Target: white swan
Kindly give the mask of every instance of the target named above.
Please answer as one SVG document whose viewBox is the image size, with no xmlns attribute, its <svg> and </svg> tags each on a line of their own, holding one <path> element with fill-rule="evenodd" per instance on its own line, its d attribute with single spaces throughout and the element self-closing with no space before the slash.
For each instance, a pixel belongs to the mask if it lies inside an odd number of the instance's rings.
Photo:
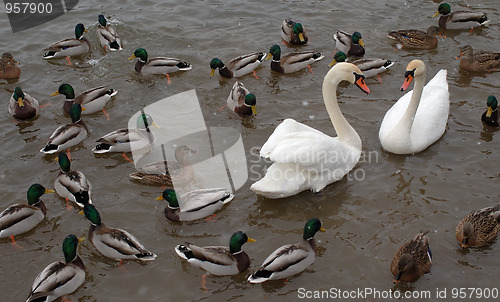
<svg viewBox="0 0 500 302">
<path fill-rule="evenodd" d="M 400 98 L 387 112 L 381 124 L 379 133 L 379 137 L 382 147 L 387 151 L 397 154 L 410 154 L 419 152 L 424 150 L 439 139 L 445 131 L 448 118 L 450 104 L 447 79 L 447 71 L 443 69 L 438 72 L 433 79 L 432 78 L 424 88 L 426 69 L 425 64 L 419 60 L 413 60 L 407 66 L 405 74 L 405 81 L 400 90 L 402 91 L 406 90 L 410 84 L 413 78 L 415 79 L 414 90 L 407 93 Z"/>
<path fill-rule="evenodd" d="M 355 166 L 360 157 L 362 144 L 359 135 L 343 116 L 337 103 L 336 90 L 338 84 L 344 80 L 354 83 L 366 93 L 371 92 L 365 83 L 363 74 L 358 67 L 350 63 L 338 63 L 328 72 L 324 79 L 322 88 L 325 105 L 338 137 L 331 137 L 315 129 L 291 119 L 286 119 L 280 124 L 262 147 L 260 153 L 262 157 L 269 158 L 274 162 L 268 169 L 265 176 L 249 188 L 258 194 L 270 198 L 281 198 L 291 196 L 305 190 L 319 191 L 329 184 L 339 180 Z"/>
</svg>

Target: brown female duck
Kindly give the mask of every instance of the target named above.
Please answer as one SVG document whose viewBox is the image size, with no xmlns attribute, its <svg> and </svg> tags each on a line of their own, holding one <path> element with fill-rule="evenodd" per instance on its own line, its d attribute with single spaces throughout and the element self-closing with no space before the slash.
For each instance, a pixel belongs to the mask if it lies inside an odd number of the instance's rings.
<svg viewBox="0 0 500 302">
<path fill-rule="evenodd" d="M 429 245 L 429 238 L 426 236 L 427 232 L 416 234 L 414 239 L 406 243 L 397 250 L 394 256 L 390 266 L 392 274 L 395 276 L 393 283 L 395 284 L 401 281 L 404 282 L 414 282 L 422 275 L 429 272 L 431 268 L 432 254 Z"/>
</svg>

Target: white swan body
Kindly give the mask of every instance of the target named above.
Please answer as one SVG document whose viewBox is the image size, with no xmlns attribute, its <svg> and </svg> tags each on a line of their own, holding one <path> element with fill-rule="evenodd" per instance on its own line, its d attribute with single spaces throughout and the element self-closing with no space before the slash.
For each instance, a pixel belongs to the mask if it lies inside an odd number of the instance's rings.
<svg viewBox="0 0 500 302">
<path fill-rule="evenodd" d="M 287 119 L 280 124 L 262 147 L 260 153 L 262 157 L 269 158 L 274 162 L 268 169 L 264 177 L 252 185 L 250 189 L 260 195 L 270 198 L 282 198 L 294 195 L 302 191 L 310 189 L 316 192 L 321 190 L 327 185 L 343 178 L 357 163 L 360 157 L 362 144 L 359 136 L 342 114 L 338 105 L 336 95 L 336 88 L 341 81 L 346 80 L 356 84 L 362 90 L 369 94 L 369 90 L 364 81 L 364 77 L 358 67 L 350 63 L 339 63 L 334 66 L 325 77 L 323 84 L 323 96 L 326 107 L 338 136 L 331 137 L 315 129 L 291 119 Z"/>
<path fill-rule="evenodd" d="M 407 79 L 403 85 L 402 90 L 406 89 L 409 84 L 407 74 L 415 78 L 414 90 L 411 91 L 402 96 L 387 112 L 381 124 L 379 134 L 379 138 L 382 146 L 386 151 L 397 154 L 413 154 L 424 150 L 440 138 L 444 134 L 448 118 L 450 102 L 449 99 L 448 84 L 446 79 L 447 73 L 446 69 L 440 70 L 428 83 L 424 88 L 425 78 L 425 64 L 419 60 L 414 60 L 408 64 L 406 75 Z M 410 75 L 413 71 L 414 75 Z"/>
</svg>

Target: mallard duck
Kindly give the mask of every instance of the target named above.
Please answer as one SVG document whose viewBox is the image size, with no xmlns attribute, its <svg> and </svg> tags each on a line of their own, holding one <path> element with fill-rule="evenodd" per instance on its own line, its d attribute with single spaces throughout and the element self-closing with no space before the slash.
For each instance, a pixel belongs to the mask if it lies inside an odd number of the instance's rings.
<svg viewBox="0 0 500 302">
<path fill-rule="evenodd" d="M 131 60 L 135 58 L 139 58 L 135 65 L 135 69 L 137 73 L 142 75 L 155 74 L 167 75 L 174 72 L 179 71 L 187 71 L 193 69 L 190 63 L 173 58 L 161 57 L 152 58 L 148 60 L 148 54 L 145 49 L 141 48 L 135 50 L 134 54 L 127 59 Z"/>
<path fill-rule="evenodd" d="M 28 232 L 40 223 L 45 218 L 46 212 L 45 204 L 40 199 L 41 196 L 46 193 L 53 193 L 55 190 L 45 189 L 41 184 L 32 184 L 28 190 L 27 193 L 28 204 L 16 204 L 9 207 L 0 213 L 0 238 L 12 237 L 10 238 L 15 245 L 14 236 L 16 235 Z"/>
<path fill-rule="evenodd" d="M 154 137 L 147 130 L 149 126 L 153 126 L 158 127 L 149 114 L 140 114 L 137 119 L 137 128 L 135 129 L 124 128 L 113 131 L 96 140 L 99 144 L 92 149 L 93 152 L 98 154 L 112 152 L 130 152 L 133 150 L 139 150 L 151 146 Z"/>
<path fill-rule="evenodd" d="M 20 87 L 16 87 L 9 101 L 9 106 L 8 111 L 13 117 L 17 119 L 24 120 L 32 119 L 38 116 L 40 107 L 37 100 L 26 93 L 24 93 Z"/>
<path fill-rule="evenodd" d="M 426 74 L 426 67 L 423 61 L 417 60 L 413 60 L 406 66 L 405 79 L 400 91 L 406 90 L 409 86 L 413 79 L 415 79 L 414 89 L 401 97 L 386 113 L 381 124 L 379 132 L 379 139 L 383 148 L 389 152 L 397 154 L 413 154 L 423 151 L 439 139 L 445 132 L 448 119 L 450 104 L 447 77 L 447 71 L 444 69 L 440 70 L 424 87 Z"/>
<path fill-rule="evenodd" d="M 306 34 L 306 31 L 302 24 L 294 21 L 290 19 L 286 18 L 282 23 L 281 32 L 281 36 L 285 42 L 298 45 L 306 44 L 308 42 L 308 38 Z"/>
<path fill-rule="evenodd" d="M 240 115 L 244 116 L 253 115 L 257 115 L 256 106 L 256 98 L 254 94 L 249 92 L 247 88 L 240 82 L 236 81 L 233 86 L 227 100 L 227 104 L 229 109 Z"/>
<path fill-rule="evenodd" d="M 359 59 L 349 63 L 351 63 L 355 65 L 362 71 L 365 78 L 376 76 L 391 67 L 395 63 L 391 60 L 379 59 Z M 329 66 L 330 67 L 334 66 L 337 62 L 346 62 L 347 58 L 345 53 L 339 51 L 335 54 L 333 59 Z"/>
<path fill-rule="evenodd" d="M 430 26 L 426 32 L 419 30 L 412 29 L 404 30 L 392 31 L 388 33 L 388 38 L 398 41 L 398 44 L 401 44 L 402 48 L 411 49 L 433 49 L 437 47 L 438 41 L 436 35 L 440 34 L 438 26 Z"/>
<path fill-rule="evenodd" d="M 359 32 L 355 32 L 351 35 L 343 31 L 338 30 L 336 34 L 334 34 L 334 38 L 336 42 L 336 50 L 341 51 L 350 56 L 362 56 L 366 53 L 364 47 L 365 45 Z"/>
<path fill-rule="evenodd" d="M 90 43 L 84 36 L 84 32 L 87 32 L 83 24 L 80 23 L 75 26 L 75 38 L 66 39 L 52 44 L 46 49 L 43 51 L 47 51 L 42 55 L 43 59 L 50 59 L 59 58 L 80 56 L 85 55 L 90 52 Z"/>
<path fill-rule="evenodd" d="M 182 183 L 188 183 L 194 179 L 194 170 L 190 161 L 189 160 L 190 155 L 197 152 L 184 145 L 181 145 L 175 148 L 174 156 L 177 162 L 169 162 L 151 163 L 140 167 L 141 172 L 134 172 L 130 174 L 130 178 L 141 181 L 146 183 L 164 185 L 172 185 L 174 181 L 179 184 Z"/>
<path fill-rule="evenodd" d="M 484 13 L 480 13 L 465 11 L 458 11 L 451 13 L 451 6 L 447 3 L 441 3 L 438 7 L 438 11 L 432 16 L 435 17 L 441 15 L 439 19 L 439 26 L 444 29 L 471 29 L 478 26 L 484 25 L 490 21 Z"/>
<path fill-rule="evenodd" d="M 498 107 L 497 109 L 498 104 L 497 100 L 495 96 L 489 96 L 487 100 L 487 111 L 485 111 L 481 117 L 482 122 L 489 126 L 498 127 L 500 126 L 498 120 Z"/>
<path fill-rule="evenodd" d="M 81 114 L 82 108 L 80 104 L 74 104 L 71 109 L 70 114 L 72 123 L 64 125 L 59 126 L 52 134 L 49 139 L 45 147 L 39 151 L 48 154 L 52 154 L 58 152 L 75 145 L 83 141 L 87 137 L 88 133 L 88 129 L 86 124 L 81 118 Z"/>
<path fill-rule="evenodd" d="M 187 261 L 191 264 L 204 270 L 213 275 L 220 276 L 238 274 L 248 269 L 250 265 L 250 260 L 247 254 L 242 249 L 242 245 L 248 242 L 255 242 L 255 240 L 249 237 L 243 231 L 237 231 L 231 237 L 229 243 L 229 247 L 219 246 L 212 246 L 200 247 L 190 243 L 185 243 L 185 245 L 178 245 L 175 247 L 175 251 L 179 256 Z"/>
<path fill-rule="evenodd" d="M 75 94 L 72 86 L 68 84 L 61 84 L 57 91 L 51 94 L 51 96 L 56 96 L 60 94 L 64 95 L 66 97 L 65 102 L 63 108 L 69 115 L 72 105 L 77 103 L 81 105 L 85 109 L 81 114 L 91 114 L 102 110 L 106 104 L 111 98 L 117 94 L 117 91 L 106 86 L 101 86 L 86 90 L 79 95 L 75 99 Z"/>
<path fill-rule="evenodd" d="M 107 51 L 113 51 L 122 50 L 122 44 L 120 39 L 116 31 L 112 26 L 108 24 L 106 18 L 101 13 L 98 17 L 98 25 L 97 32 L 100 42 L 101 46 Z"/>
<path fill-rule="evenodd" d="M 326 186 L 343 178 L 358 162 L 361 155 L 362 145 L 361 139 L 355 130 L 343 116 L 337 102 L 336 91 L 339 83 L 344 80 L 354 84 L 366 93 L 370 92 L 358 67 L 350 63 L 339 63 L 330 69 L 324 78 L 322 89 L 324 102 L 334 128 L 338 136 L 332 137 L 306 125 L 299 123 L 292 119 L 285 119 L 274 131 L 260 151 L 260 155 L 265 158 L 269 158 L 273 163 L 267 170 L 263 178 L 251 185 L 250 189 L 258 194 L 268 198 L 282 198 L 294 195 L 305 190 L 320 191 Z"/>
<path fill-rule="evenodd" d="M 462 219 L 456 228 L 456 239 L 462 248 L 485 246 L 494 242 L 497 238 L 497 234 L 500 230 L 500 206 L 498 205 L 494 207 L 489 207 L 473 212 Z"/>
<path fill-rule="evenodd" d="M 121 229 L 107 227 L 105 224 L 101 223 L 101 218 L 99 213 L 93 205 L 84 201 L 81 201 L 85 204 L 83 211 L 85 216 L 91 223 L 88 234 L 89 239 L 100 253 L 106 257 L 117 260 L 126 260 L 128 259 L 146 261 L 150 261 L 155 259 L 157 255 L 145 249 L 145 247 L 132 235 L 126 231 Z"/>
<path fill-rule="evenodd" d="M 291 73 L 299 71 L 306 68 L 311 64 L 322 59 L 324 57 L 321 53 L 312 51 L 302 52 L 289 53 L 281 56 L 281 48 L 277 45 L 273 45 L 270 49 L 270 51 L 266 59 L 273 58 L 271 64 L 271 69 L 278 72 L 283 73 Z"/>
<path fill-rule="evenodd" d="M 429 232 L 424 232 L 416 235 L 414 239 L 400 247 L 395 253 L 390 266 L 392 274 L 395 276 L 393 283 L 395 284 L 399 282 L 414 282 L 421 276 L 426 273 L 430 272 L 432 262 L 432 254 L 429 245 L 429 238 L 425 235 Z"/>
<path fill-rule="evenodd" d="M 60 172 L 55 181 L 55 190 L 59 196 L 66 199 L 75 202 L 77 202 L 76 195 L 81 194 L 89 194 L 89 203 L 92 203 L 90 196 L 92 192 L 92 186 L 90 182 L 83 173 L 79 171 L 75 171 L 71 170 L 71 165 L 70 161 L 68 157 L 63 151 L 58 154 L 58 160 L 60 168 Z M 79 207 L 83 207 L 83 204 L 77 203 Z"/>
<path fill-rule="evenodd" d="M 15 79 L 20 77 L 21 71 L 19 67 L 17 66 L 18 62 L 14 60 L 12 54 L 6 52 L 2 54 L 2 57 L 0 61 L 0 79 Z"/>
<path fill-rule="evenodd" d="M 283 279 L 297 274 L 303 271 L 315 261 L 317 249 L 314 237 L 317 231 L 326 231 L 321 226 L 320 220 L 316 218 L 311 218 L 305 225 L 303 234 L 303 238 L 298 244 L 287 244 L 277 249 L 269 256 L 265 259 L 261 267 L 255 272 L 249 276 L 248 281 L 251 283 L 261 283 L 270 280 Z"/>
<path fill-rule="evenodd" d="M 74 235 L 67 235 L 64 240 L 62 246 L 64 257 L 64 261 L 54 262 L 48 265 L 35 279 L 31 288 L 31 292 L 26 302 L 51 302 L 62 296 L 67 295 L 73 292 L 85 282 L 85 268 L 84 264 L 76 252 L 77 248 L 79 242 L 83 241 L 83 238 L 78 238 Z"/>
<path fill-rule="evenodd" d="M 220 209 L 226 204 L 233 200 L 234 196 L 228 189 L 217 188 L 211 189 L 201 189 L 185 193 L 178 198 L 176 192 L 172 189 L 165 189 L 162 194 L 155 200 L 166 200 L 168 203 L 164 210 L 164 214 L 169 220 L 176 221 L 192 221 L 207 217 Z M 182 210 L 179 205 L 179 200 L 182 202 Z"/>
<path fill-rule="evenodd" d="M 235 58 L 231 60 L 225 65 L 219 58 L 213 58 L 210 63 L 211 72 L 210 77 L 214 75 L 216 69 L 218 68 L 220 75 L 226 78 L 240 77 L 252 72 L 253 72 L 256 77 L 254 70 L 261 65 L 261 64 L 266 58 L 266 54 L 262 52 L 257 53 L 253 53 L 245 55 Z"/>
<path fill-rule="evenodd" d="M 459 64 L 461 68 L 467 71 L 474 72 L 480 72 L 491 71 L 499 67 L 500 67 L 500 53 L 497 53 L 486 51 L 481 50 L 474 52 L 472 47 L 470 45 L 466 45 L 461 48 L 459 58 L 461 58 Z"/>
</svg>

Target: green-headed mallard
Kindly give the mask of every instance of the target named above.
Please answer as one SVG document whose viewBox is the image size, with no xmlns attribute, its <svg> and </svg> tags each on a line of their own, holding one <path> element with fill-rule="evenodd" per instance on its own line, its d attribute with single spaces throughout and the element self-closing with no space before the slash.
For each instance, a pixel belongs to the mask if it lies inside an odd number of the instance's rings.
<svg viewBox="0 0 500 302">
<path fill-rule="evenodd" d="M 347 81 L 355 85 L 366 93 L 370 93 L 362 73 L 354 64 L 344 62 L 337 64 L 330 69 L 324 78 L 322 88 L 324 103 L 338 137 L 332 137 L 309 126 L 300 123 L 290 118 L 284 120 L 274 131 L 260 150 L 260 155 L 265 158 L 269 158 L 273 163 L 267 170 L 264 177 L 251 185 L 250 189 L 258 194 L 268 198 L 285 198 L 306 190 L 320 191 L 326 186 L 343 178 L 359 161 L 362 149 L 362 142 L 358 134 L 343 116 L 338 104 L 336 95 L 338 84 L 343 81 Z M 322 153 L 326 156 L 316 156 Z"/>
<path fill-rule="evenodd" d="M 117 260 L 136 260 L 147 261 L 154 260 L 157 255 L 145 249 L 145 247 L 132 235 L 126 231 L 121 229 L 107 227 L 105 224 L 101 223 L 101 218 L 99 213 L 93 205 L 82 201 L 85 205 L 83 211 L 85 216 L 91 223 L 88 234 L 89 241 L 91 241 L 97 250 L 106 257 Z"/>
<path fill-rule="evenodd" d="M 421 276 L 426 273 L 430 272 L 431 267 L 432 255 L 429 245 L 429 238 L 426 236 L 427 232 L 416 234 L 414 239 L 406 243 L 399 248 L 394 255 L 390 267 L 392 274 L 395 276 L 393 282 L 395 284 L 399 282 L 414 282 Z"/>
<path fill-rule="evenodd" d="M 481 119 L 484 124 L 495 127 L 499 127 L 498 114 L 498 107 L 497 109 L 498 103 L 496 97 L 492 95 L 488 97 L 487 102 L 487 110 L 482 114 Z"/>
<path fill-rule="evenodd" d="M 496 68 L 500 67 L 500 53 L 497 53 L 486 51 L 481 50 L 474 52 L 472 47 L 470 45 L 466 45 L 461 48 L 459 58 L 461 58 L 459 64 L 461 68 L 467 71 L 474 72 L 482 72 L 495 70 Z"/>
<path fill-rule="evenodd" d="M 84 264 L 76 252 L 78 243 L 82 241 L 82 238 L 78 238 L 74 235 L 67 235 L 64 240 L 62 246 L 64 257 L 64 261 L 54 262 L 50 264 L 39 274 L 38 274 L 33 283 L 30 294 L 26 302 L 51 302 L 64 295 L 67 295 L 73 292 L 85 282 L 85 268 Z"/>
<path fill-rule="evenodd" d="M 63 106 L 64 111 L 69 114 L 73 104 L 80 104 L 86 110 L 82 111 L 83 115 L 87 114 L 91 114 L 102 110 L 106 104 L 113 96 L 117 94 L 117 91 L 106 86 L 101 86 L 86 90 L 79 95 L 75 98 L 74 90 L 72 86 L 68 84 L 63 84 L 59 86 L 58 90 L 50 95 L 55 96 L 61 94 L 66 97 L 65 102 Z"/>
<path fill-rule="evenodd" d="M 281 32 L 281 36 L 284 41 L 292 44 L 299 45 L 305 44 L 308 42 L 308 38 L 306 34 L 306 31 L 302 24 L 294 21 L 290 19 L 286 18 L 282 23 Z"/>
<path fill-rule="evenodd" d="M 32 119 L 38 116 L 40 108 L 37 100 L 26 93 L 24 93 L 20 87 L 16 87 L 9 101 L 9 106 L 8 111 L 13 117 L 17 119 L 24 120 Z"/>
<path fill-rule="evenodd" d="M 420 152 L 424 150 L 434 143 L 444 134 L 448 120 L 450 104 L 447 76 L 447 70 L 441 69 L 425 86 L 426 71 L 426 67 L 423 61 L 419 60 L 413 60 L 406 66 L 405 79 L 400 91 L 407 90 L 414 78 L 414 89 L 403 95 L 387 112 L 384 117 L 380 126 L 379 135 L 379 139 L 384 150 L 397 154 L 412 154 Z"/>
<path fill-rule="evenodd" d="M 75 26 L 75 38 L 66 39 L 52 44 L 46 49 L 43 51 L 47 51 L 42 55 L 43 59 L 50 59 L 59 58 L 80 56 L 85 55 L 90 52 L 90 43 L 84 36 L 84 32 L 87 32 L 83 24 L 80 23 Z"/>
<path fill-rule="evenodd" d="M 255 115 L 257 114 L 256 107 L 256 98 L 254 94 L 249 92 L 249 91 L 240 81 L 236 81 L 233 86 L 227 100 L 227 104 L 229 109 L 242 116 Z"/>
<path fill-rule="evenodd" d="M 441 15 L 439 19 L 439 26 L 444 29 L 471 29 L 478 26 L 484 25 L 490 21 L 484 13 L 477 12 L 463 11 L 459 11 L 451 12 L 451 6 L 447 3 L 441 3 L 438 7 L 438 11 L 432 16 L 435 17 Z"/>
<path fill-rule="evenodd" d="M 213 275 L 220 276 L 238 274 L 248 269 L 250 265 L 250 259 L 246 253 L 242 250 L 242 245 L 248 242 L 255 242 L 255 240 L 249 237 L 243 231 L 237 231 L 231 237 L 229 243 L 229 247 L 219 246 L 212 246 L 200 247 L 190 243 L 186 243 L 183 245 L 178 245 L 175 247 L 175 251 L 179 256 L 187 261 L 191 264 L 204 270 Z"/>
<path fill-rule="evenodd" d="M 82 108 L 80 104 L 74 104 L 71 109 L 70 114 L 72 123 L 64 125 L 59 126 L 52 134 L 49 139 L 45 147 L 39 151 L 46 154 L 52 154 L 58 152 L 75 145 L 83 141 L 87 137 L 88 133 L 88 129 L 85 123 L 81 118 L 81 112 Z"/>
<path fill-rule="evenodd" d="M 150 74 L 165 75 L 178 71 L 184 71 L 191 70 L 192 68 L 191 64 L 187 62 L 174 58 L 162 57 L 158 57 L 152 58 L 148 60 L 148 54 L 146 50 L 142 48 L 135 49 L 135 53 L 127 59 L 131 60 L 138 57 L 138 60 L 135 65 L 135 69 L 138 74 L 146 75 Z"/>
<path fill-rule="evenodd" d="M 211 189 L 201 189 L 185 193 L 179 197 L 173 189 L 165 189 L 162 194 L 156 200 L 166 200 L 168 203 L 164 210 L 164 214 L 169 220 L 176 221 L 191 221 L 196 220 L 210 216 L 232 200 L 234 196 L 228 189 L 217 188 Z M 182 204 L 182 210 L 179 205 L 179 199 Z"/>
<path fill-rule="evenodd" d="M 253 72 L 255 77 L 254 70 L 261 65 L 261 64 L 266 58 L 266 54 L 262 52 L 257 53 L 253 53 L 245 55 L 235 58 L 231 60 L 225 65 L 219 58 L 213 58 L 210 63 L 211 72 L 210 77 L 214 75 L 216 69 L 219 68 L 219 74 L 223 77 L 227 78 L 240 77 Z"/>
<path fill-rule="evenodd" d="M 105 51 L 113 51 L 122 50 L 122 44 L 120 39 L 116 31 L 107 21 L 103 14 L 98 15 L 98 23 L 97 32 L 100 42 L 101 46 L 103 47 Z"/>
<path fill-rule="evenodd" d="M 91 150 L 95 153 L 122 152 L 130 152 L 133 150 L 138 150 L 152 145 L 153 139 L 153 135 L 147 131 L 148 127 L 152 125 L 158 127 L 153 121 L 152 117 L 148 114 L 140 114 L 137 119 L 137 128 L 134 129 L 124 128 L 113 131 L 105 135 L 96 141 L 96 142 L 100 143 Z"/>
<path fill-rule="evenodd" d="M 362 72 L 366 79 L 367 78 L 375 76 L 383 72 L 389 68 L 394 65 L 394 61 L 383 59 L 359 59 L 349 63 L 356 65 Z M 345 53 L 339 51 L 334 55 L 334 59 L 332 61 L 329 65 L 330 68 L 337 63 L 342 62 L 346 62 L 347 58 Z"/>
<path fill-rule="evenodd" d="M 455 234 L 458 242 L 462 248 L 477 247 L 487 245 L 492 243 L 497 239 L 497 234 L 500 230 L 500 206 L 498 205 L 494 207 L 489 207 L 473 212 L 462 219 L 456 228 L 456 232 Z"/>
<path fill-rule="evenodd" d="M 79 171 L 75 171 L 71 170 L 71 165 L 70 161 L 68 157 L 63 151 L 58 154 L 58 160 L 60 168 L 60 172 L 55 181 L 55 190 L 60 197 L 76 202 L 79 207 L 83 207 L 84 205 L 80 203 L 77 203 L 76 195 L 81 194 L 89 194 L 89 203 L 93 203 L 90 198 L 92 190 L 92 186 L 90 182 L 83 173 Z"/>
<path fill-rule="evenodd" d="M 270 51 L 267 58 L 273 58 L 271 64 L 271 69 L 278 72 L 283 73 L 291 73 L 299 71 L 306 68 L 311 64 L 322 59 L 324 57 L 321 53 L 312 51 L 302 52 L 289 53 L 282 56 L 281 53 L 281 48 L 277 45 L 273 45 L 270 49 Z"/>
<path fill-rule="evenodd" d="M 20 77 L 21 71 L 19 67 L 17 66 L 18 62 L 14 60 L 14 59 L 11 53 L 5 52 L 4 54 L 3 52 L 0 62 L 0 79 L 15 79 Z"/>
<path fill-rule="evenodd" d="M 176 147 L 174 155 L 176 162 L 168 162 L 163 161 L 158 163 L 151 163 L 144 165 L 139 168 L 140 172 L 134 172 L 130 174 L 130 178 L 151 184 L 166 185 L 172 185 L 174 181 L 178 184 L 182 183 L 185 184 L 191 182 L 194 178 L 194 170 L 190 161 L 189 158 L 191 154 L 196 153 L 196 151 L 184 145 L 181 145 Z"/>
<path fill-rule="evenodd" d="M 433 49 L 437 47 L 438 41 L 436 35 L 440 34 L 438 26 L 430 26 L 425 33 L 424 31 L 414 29 L 393 31 L 389 32 L 388 35 L 389 38 L 397 41 L 403 48 L 408 49 Z"/>
<path fill-rule="evenodd" d="M 303 271 L 310 265 L 314 263 L 316 256 L 316 243 L 314 237 L 317 231 L 325 231 L 321 226 L 320 220 L 316 218 L 312 218 L 305 224 L 302 241 L 296 244 L 291 244 L 285 245 L 277 249 L 269 256 L 265 259 L 261 267 L 254 273 L 249 276 L 248 281 L 251 283 L 260 283 L 271 280 L 287 278 Z"/>
<path fill-rule="evenodd" d="M 27 193 L 28 204 L 16 204 L 9 207 L 0 213 L 0 238 L 11 237 L 13 243 L 15 243 L 14 236 L 20 234 L 30 231 L 44 219 L 46 214 L 46 208 L 44 203 L 40 199 L 41 196 L 46 193 L 53 193 L 54 190 L 45 189 L 41 184 L 32 184 L 28 190 Z"/>
<path fill-rule="evenodd" d="M 350 56 L 362 56 L 366 53 L 364 47 L 365 45 L 359 32 L 354 32 L 352 35 L 340 30 L 333 36 L 336 42 L 336 50 L 341 51 Z"/>
</svg>

